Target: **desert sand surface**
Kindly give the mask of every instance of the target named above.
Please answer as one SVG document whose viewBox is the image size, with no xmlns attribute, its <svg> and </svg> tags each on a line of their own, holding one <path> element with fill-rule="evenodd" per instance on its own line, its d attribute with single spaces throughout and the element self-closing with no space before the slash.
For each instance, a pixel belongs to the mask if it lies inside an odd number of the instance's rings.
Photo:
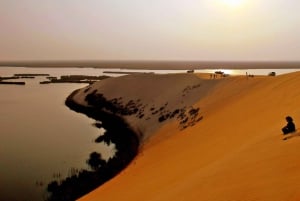
<svg viewBox="0 0 300 201">
<path fill-rule="evenodd" d="M 140 152 L 129 166 L 115 177 L 92 192 L 81 198 L 80 201 L 96 201 L 100 200 L 115 201 L 125 200 L 132 201 L 234 201 L 300 201 L 300 137 L 296 136 L 284 141 L 280 129 L 286 124 L 285 116 L 289 115 L 293 117 L 297 128 L 300 123 L 300 72 L 273 77 L 269 76 L 248 78 L 244 76 L 232 76 L 216 79 L 210 79 L 209 75 L 184 74 L 172 75 L 132 75 L 109 79 L 93 84 L 92 88 L 110 98 L 122 97 L 127 100 L 139 100 L 147 106 L 143 107 L 143 118 L 131 115 L 123 117 L 140 133 L 141 146 Z M 157 108 L 166 103 L 165 111 L 172 111 L 176 108 L 188 108 L 199 109 L 197 116 L 198 121 L 190 122 L 183 126 L 178 118 L 170 118 L 162 122 L 157 120 L 161 114 L 152 114 L 152 104 Z M 79 103 L 86 104 L 83 97 L 92 90 L 82 89 L 74 99 Z M 190 110 L 186 109 L 187 115 Z"/>
</svg>

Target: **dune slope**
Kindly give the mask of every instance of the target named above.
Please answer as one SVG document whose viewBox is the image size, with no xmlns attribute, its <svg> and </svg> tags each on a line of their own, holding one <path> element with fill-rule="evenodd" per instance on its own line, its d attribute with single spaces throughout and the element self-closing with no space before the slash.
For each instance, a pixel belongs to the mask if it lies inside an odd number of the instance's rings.
<svg viewBox="0 0 300 201">
<path fill-rule="evenodd" d="M 299 105 L 300 99 L 300 73 L 293 73 L 274 77 L 261 77 L 247 78 L 243 76 L 231 77 L 213 80 L 199 78 L 201 87 L 184 100 L 186 104 L 190 98 L 194 108 L 200 108 L 202 119 L 195 124 L 181 130 L 176 121 L 171 119 L 162 124 L 151 122 L 149 131 L 145 122 L 140 123 L 132 120 L 129 121 L 138 125 L 143 125 L 143 129 L 149 132 L 147 140 L 136 159 L 125 170 L 108 182 L 94 191 L 80 199 L 80 201 L 89 201 L 104 200 L 117 201 L 121 200 L 136 201 L 142 200 L 151 201 L 167 200 L 198 201 L 300 201 L 300 137 L 294 137 L 287 140 L 282 140 L 281 127 L 285 125 L 285 116 L 289 115 L 293 117 L 297 126 L 300 122 L 300 109 Z M 180 87 L 180 83 L 166 81 L 164 84 L 168 84 L 170 92 L 163 97 L 164 100 L 170 100 L 176 97 L 171 95 L 173 88 Z M 133 92 L 129 97 L 141 96 L 143 90 Z M 137 84 L 139 88 L 143 89 L 144 85 L 148 85 L 152 78 L 146 82 Z M 122 90 L 124 95 L 129 93 L 126 88 Z M 155 88 L 146 88 L 151 94 Z M 174 108 L 181 102 L 174 102 Z M 152 129 L 154 123 L 156 129 Z M 100 84 L 96 87 L 101 88 Z"/>
<path fill-rule="evenodd" d="M 73 99 L 76 103 L 89 107 L 96 107 L 103 104 L 105 107 L 101 109 L 123 117 L 133 128 L 139 136 L 141 143 L 147 139 L 160 127 L 164 124 L 173 120 L 177 120 L 181 129 L 182 129 L 201 120 L 201 108 L 194 108 L 193 105 L 208 93 L 210 88 L 214 86 L 219 81 L 215 80 L 208 81 L 193 74 L 158 74 L 144 73 L 146 74 L 130 75 L 108 79 L 99 82 L 80 90 L 74 94 Z M 93 104 L 89 103 L 88 99 L 92 100 Z M 107 104 L 108 101 L 112 104 Z"/>
</svg>

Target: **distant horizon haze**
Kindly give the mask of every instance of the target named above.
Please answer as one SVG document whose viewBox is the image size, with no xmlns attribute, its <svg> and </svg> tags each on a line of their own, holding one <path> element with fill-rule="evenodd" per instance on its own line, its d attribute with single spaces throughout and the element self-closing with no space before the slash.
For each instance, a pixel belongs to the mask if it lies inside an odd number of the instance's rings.
<svg viewBox="0 0 300 201">
<path fill-rule="evenodd" d="M 254 69 L 300 69 L 300 61 L 201 61 L 185 60 L 187 61 L 179 60 L 172 60 L 174 61 L 166 60 L 102 60 L 72 60 L 74 61 L 69 60 L 61 61 L 63 60 L 44 61 L 40 61 L 34 60 L 32 61 L 0 61 L 0 66 L 23 67 L 69 67 L 92 68 L 109 68 L 132 69 L 151 69 L 155 70 L 164 69 L 176 70 L 193 69 Z"/>
<path fill-rule="evenodd" d="M 142 0 L 111 1 L 103 0 L 50 0 L 41 1 L 33 0 L 1 0 L 0 13 L 0 61 L 59 60 L 119 60 L 123 61 L 134 60 L 145 60 L 224 61 L 299 61 L 300 43 L 300 1 L 288 0 L 266 0 L 262 1 L 256 0 L 204 0 L 200 1 L 192 0 L 154 0 L 150 1 Z"/>
</svg>

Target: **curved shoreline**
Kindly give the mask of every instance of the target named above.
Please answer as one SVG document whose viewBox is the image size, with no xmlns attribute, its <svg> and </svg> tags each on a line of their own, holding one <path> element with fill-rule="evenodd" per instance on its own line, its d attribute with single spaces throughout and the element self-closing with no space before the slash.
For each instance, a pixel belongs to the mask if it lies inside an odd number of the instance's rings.
<svg viewBox="0 0 300 201">
<path fill-rule="evenodd" d="M 85 186 L 93 184 L 89 191 L 81 192 L 81 196 L 84 196 L 121 172 L 137 155 L 141 145 L 154 135 L 156 130 L 171 121 L 175 121 L 178 127 L 176 129 L 182 130 L 188 127 L 193 126 L 204 117 L 200 113 L 200 108 L 193 104 L 208 92 L 206 85 L 214 86 L 217 82 L 207 82 L 203 79 L 193 74 L 184 73 L 175 75 L 167 74 L 162 75 L 150 74 L 143 74 L 122 76 L 104 80 L 74 91 L 66 99 L 65 104 L 72 110 L 86 115 L 94 119 L 102 122 L 101 124 L 107 131 L 95 140 L 97 142 L 114 143 L 117 151 L 114 158 L 103 164 L 98 163 L 99 154 L 95 153 L 90 154 L 91 160 L 96 158 L 96 166 L 90 166 L 102 170 L 91 173 L 93 176 L 86 179 L 80 180 L 81 175 L 75 177 L 79 178 L 75 186 Z M 101 177 L 101 181 L 96 183 L 94 181 L 94 177 Z M 82 174 L 91 174 L 84 172 Z M 163 138 L 169 137 L 164 135 Z"/>
<path fill-rule="evenodd" d="M 96 106 L 86 107 L 77 103 L 73 98 L 77 94 L 80 89 L 77 89 L 68 96 L 65 101 L 65 105 L 75 112 L 82 113 L 94 119 L 102 122 L 102 126 L 106 129 L 106 131 L 102 140 L 107 143 L 114 143 L 116 150 L 115 156 L 107 161 L 104 161 L 101 157 L 101 153 L 99 154 L 100 158 L 91 158 L 92 154 L 91 153 L 89 161 L 97 162 L 95 167 L 89 164 L 94 171 L 82 170 L 77 174 L 71 176 L 60 182 L 52 181 L 54 182 L 48 184 L 48 191 L 50 194 L 46 201 L 71 200 L 75 200 L 94 190 L 115 176 L 130 164 L 130 162 L 134 159 L 138 152 L 140 142 L 137 135 L 125 121 L 120 117 L 108 112 L 102 110 Z"/>
<path fill-rule="evenodd" d="M 65 102 L 66 106 L 67 106 L 72 110 L 79 113 L 82 113 L 94 119 L 102 122 L 103 127 L 109 131 L 111 139 L 115 143 L 118 150 L 116 154 L 115 158 L 121 162 L 124 169 L 129 163 L 130 163 L 137 154 L 140 142 L 138 136 L 124 120 L 120 117 L 111 113 L 102 110 L 96 107 L 86 107 L 76 103 L 73 99 L 74 95 L 81 89 L 78 89 L 71 93 L 67 98 Z M 123 151 L 125 153 L 119 153 Z"/>
</svg>

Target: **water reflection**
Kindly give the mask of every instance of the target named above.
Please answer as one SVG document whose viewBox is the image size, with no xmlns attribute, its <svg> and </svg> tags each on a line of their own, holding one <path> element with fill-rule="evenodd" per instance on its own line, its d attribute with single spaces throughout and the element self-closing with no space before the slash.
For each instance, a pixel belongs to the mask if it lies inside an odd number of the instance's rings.
<svg viewBox="0 0 300 201">
<path fill-rule="evenodd" d="M 100 133 L 101 136 L 104 131 L 91 125 L 95 122 L 94 120 L 70 110 L 64 104 L 65 98 L 74 90 L 86 86 L 86 84 L 39 85 L 39 81 L 46 79 L 43 77 L 32 79 L 19 79 L 26 82 L 26 86 L 8 85 L 0 85 L 0 108 L 1 112 L 0 119 L 0 156 L 1 160 L 0 164 L 0 200 L 19 201 L 29 200 L 40 201 L 46 199 L 47 195 L 47 186 L 50 181 L 54 180 L 62 180 L 70 175 L 75 169 L 80 170 L 89 168 L 85 162 L 91 152 L 96 151 L 100 153 L 105 160 L 113 156 L 115 151 L 114 145 L 108 146 L 103 143 L 93 143 Z M 0 76 L 6 74 L 10 75 L 15 72 L 3 72 L 8 69 L 0 68 Z M 69 73 L 72 74 L 71 68 Z M 17 68 L 9 68 L 14 70 Z"/>
<path fill-rule="evenodd" d="M 103 158 L 101 153 L 95 151 L 90 153 L 86 163 L 89 165 L 90 169 L 82 169 L 80 170 L 76 169 L 67 177 L 63 179 L 59 177 L 51 182 L 47 185 L 47 190 L 49 193 L 45 201 L 70 201 L 75 200 L 96 188 L 113 177 L 127 166 L 137 153 L 138 141 L 135 134 L 131 131 L 123 121 L 117 117 L 106 114 L 101 115 L 105 118 L 103 125 L 106 131 L 97 138 L 102 137 L 98 142 L 104 142 L 108 144 L 114 144 L 116 148 L 115 151 L 115 155 L 107 160 Z M 101 124 L 95 123 L 97 127 Z"/>
</svg>

